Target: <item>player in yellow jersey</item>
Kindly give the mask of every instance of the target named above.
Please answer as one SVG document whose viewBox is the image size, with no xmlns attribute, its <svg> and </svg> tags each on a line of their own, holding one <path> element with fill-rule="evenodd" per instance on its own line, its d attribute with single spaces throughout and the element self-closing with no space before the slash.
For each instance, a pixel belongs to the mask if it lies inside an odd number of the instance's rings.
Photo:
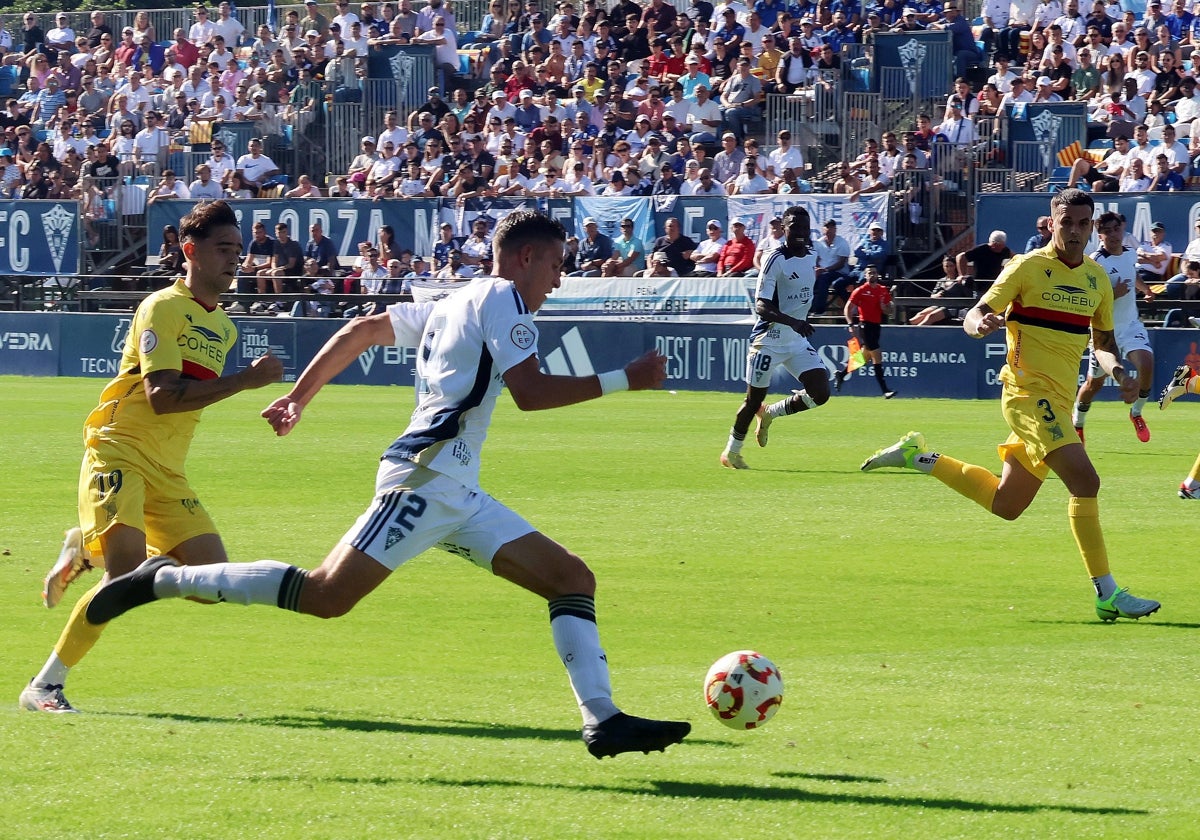
<svg viewBox="0 0 1200 840">
<path fill-rule="evenodd" d="M 108 577 L 128 573 L 152 554 L 164 553 L 187 565 L 227 561 L 225 550 L 217 530 L 183 472 L 190 441 L 203 408 L 240 392 L 282 380 L 280 359 L 265 354 L 241 372 L 222 376 L 228 353 L 236 341 L 236 329 L 217 302 L 236 277 L 244 244 L 233 208 L 223 201 L 198 204 L 180 223 L 180 237 L 186 261 L 186 276 L 141 302 L 124 346 L 118 376 L 105 386 L 98 404 L 83 425 L 85 449 L 79 484 L 79 536 L 69 535 L 64 554 L 70 562 L 55 564 L 61 577 L 47 580 L 47 605 L 55 604 L 69 578 L 85 560 L 103 560 Z M 103 580 L 79 600 L 47 664 L 20 695 L 20 706 L 31 711 L 74 712 L 63 693 L 66 676 L 96 642 L 105 625 L 88 624 L 84 612 Z"/>
<path fill-rule="evenodd" d="M 1188 394 L 1200 394 L 1200 378 L 1189 365 L 1185 364 L 1177 367 L 1173 373 L 1171 382 L 1162 391 L 1159 402 L 1160 410 L 1164 410 L 1177 399 Z M 1200 456 L 1198 456 L 1191 470 L 1179 486 L 1178 493 L 1179 498 L 1187 500 L 1200 500 Z"/>
<path fill-rule="evenodd" d="M 1160 609 L 1158 601 L 1138 598 L 1118 586 L 1111 575 L 1098 512 L 1099 478 L 1070 422 L 1082 354 L 1091 336 L 1095 360 L 1119 383 L 1126 403 L 1138 398 L 1138 379 L 1121 365 L 1113 330 L 1112 287 L 1103 268 L 1084 254 L 1093 228 L 1094 201 L 1088 194 L 1069 188 L 1051 198 L 1051 243 L 1011 261 L 990 289 L 964 319 L 964 330 L 975 339 L 1006 329 L 1007 359 L 1002 371 L 1002 412 L 1012 432 L 998 448 L 1003 462 L 1002 476 L 927 449 L 923 434 L 911 432 L 891 447 L 878 451 L 861 465 L 864 472 L 884 467 L 906 467 L 927 473 L 1001 518 L 1015 520 L 1030 505 L 1051 469 L 1069 491 L 1068 522 L 1096 591 L 1096 612 L 1103 621 L 1143 617 Z"/>
</svg>

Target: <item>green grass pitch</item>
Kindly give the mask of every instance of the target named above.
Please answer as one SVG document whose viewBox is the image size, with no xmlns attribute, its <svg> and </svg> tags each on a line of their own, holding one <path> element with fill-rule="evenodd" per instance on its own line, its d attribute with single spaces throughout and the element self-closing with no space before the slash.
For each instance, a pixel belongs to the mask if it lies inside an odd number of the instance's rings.
<svg viewBox="0 0 1200 840">
<path fill-rule="evenodd" d="M 1174 496 L 1200 445 L 1200 409 L 1185 401 L 1162 413 L 1150 405 L 1151 444 L 1139 444 L 1121 406 L 1098 403 L 1089 419 L 1089 448 L 1102 476 L 1101 507 L 1116 579 L 1165 606 L 1148 620 L 1102 625 L 1065 520 L 1066 492 L 1053 478 L 1020 521 L 1001 522 L 924 475 L 857 472 L 863 457 L 915 427 L 947 453 L 997 468 L 994 445 L 1004 434 L 998 403 L 837 397 L 820 410 L 774 423 L 769 449 L 746 446 L 752 471 L 734 473 L 716 464 L 739 398 L 729 394 L 622 394 L 563 410 L 524 415 L 502 397 L 484 457 L 484 487 L 590 562 L 599 579 L 598 610 L 618 703 L 632 713 L 691 720 L 694 734 L 666 753 L 596 761 L 586 753 L 565 674 L 553 651 L 544 603 L 452 556 L 432 552 L 413 561 L 347 617 L 327 622 L 265 608 L 156 603 L 115 622 L 70 680 L 68 695 L 86 714 L 59 718 L 17 712 L 16 695 L 48 654 L 82 585 L 54 612 L 39 605 L 40 582 L 74 516 L 81 420 L 99 395 L 101 380 L 5 378 L 0 423 L 0 635 L 0 815 L 2 837 L 123 838 L 771 838 L 1196 837 L 1200 770 L 1200 596 L 1191 537 L 1199 508 Z M 271 557 L 313 567 L 365 508 L 378 456 L 408 419 L 411 389 L 330 387 L 289 438 L 275 439 L 256 412 L 284 388 L 278 385 L 207 409 L 191 454 L 189 473 L 237 561 Z M 700 682 L 719 655 L 749 646 L 777 662 L 788 686 L 780 713 L 760 732 L 738 733 L 719 726 L 702 704 Z"/>
</svg>

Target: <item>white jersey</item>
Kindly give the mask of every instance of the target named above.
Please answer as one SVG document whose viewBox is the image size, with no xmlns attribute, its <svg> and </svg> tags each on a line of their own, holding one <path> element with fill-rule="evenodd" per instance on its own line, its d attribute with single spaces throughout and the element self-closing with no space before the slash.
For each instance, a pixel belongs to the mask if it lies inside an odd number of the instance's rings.
<svg viewBox="0 0 1200 840">
<path fill-rule="evenodd" d="M 755 298 L 772 301 L 780 312 L 800 320 L 806 319 L 812 306 L 817 256 L 811 251 L 805 256 L 790 256 L 785 246 L 773 251 L 765 258 L 759 275 Z M 751 333 L 752 344 L 760 344 L 766 341 L 789 343 L 793 337 L 800 338 L 799 334 L 789 327 L 781 327 L 760 317 L 756 322 Z"/>
<path fill-rule="evenodd" d="M 1128 290 L 1126 294 L 1113 300 L 1113 314 L 1114 334 L 1120 358 L 1125 358 L 1130 351 L 1138 349 L 1152 351 L 1147 331 L 1138 314 L 1135 282 L 1136 268 L 1136 249 L 1124 248 L 1120 254 L 1108 254 L 1103 247 L 1093 252 L 1091 257 L 1105 269 L 1114 288 L 1121 280 L 1126 283 Z M 1101 368 L 1092 356 L 1092 376 L 1102 376 Z"/>
<path fill-rule="evenodd" d="M 425 326 L 418 354 L 417 375 L 424 387 L 407 429 L 384 453 L 384 458 L 409 461 L 452 478 L 468 487 L 478 488 L 481 451 L 498 395 L 503 389 L 503 373 L 537 353 L 537 331 L 532 313 L 510 281 L 494 277 L 478 277 L 458 292 L 436 302 Z"/>
</svg>

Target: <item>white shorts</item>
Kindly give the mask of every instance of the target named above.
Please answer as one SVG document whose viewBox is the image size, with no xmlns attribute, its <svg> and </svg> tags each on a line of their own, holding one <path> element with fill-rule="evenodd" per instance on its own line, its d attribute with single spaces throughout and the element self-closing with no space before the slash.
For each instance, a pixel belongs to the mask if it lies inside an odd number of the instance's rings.
<svg viewBox="0 0 1200 840">
<path fill-rule="evenodd" d="M 496 552 L 505 544 L 535 531 L 524 519 L 482 491 L 469 488 L 449 477 L 406 461 L 383 459 L 378 470 L 375 499 L 341 540 L 393 571 L 412 558 L 435 546 L 462 557 L 489 571 Z"/>
<path fill-rule="evenodd" d="M 758 346 L 752 344 L 748 353 L 745 380 L 749 386 L 757 388 L 769 388 L 774 370 L 778 367 L 782 366 L 798 379 L 807 371 L 824 367 L 816 351 L 807 340 L 797 335 L 794 339 L 785 344 L 765 344 Z"/>
<path fill-rule="evenodd" d="M 1153 353 L 1146 328 L 1139 322 L 1138 324 L 1126 325 L 1113 333 L 1118 347 L 1118 357 L 1123 360 L 1127 359 L 1130 352 L 1136 350 L 1143 350 L 1149 353 Z M 1105 374 L 1089 344 L 1089 377 L 1096 379 L 1103 378 Z"/>
</svg>

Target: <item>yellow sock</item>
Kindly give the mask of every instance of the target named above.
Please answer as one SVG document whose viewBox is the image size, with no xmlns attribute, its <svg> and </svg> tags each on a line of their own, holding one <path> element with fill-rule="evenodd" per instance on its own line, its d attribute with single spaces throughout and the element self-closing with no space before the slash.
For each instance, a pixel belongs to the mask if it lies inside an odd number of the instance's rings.
<svg viewBox="0 0 1200 840">
<path fill-rule="evenodd" d="M 932 467 L 930 474 L 949 487 L 991 512 L 994 498 L 1000 479 L 985 468 L 965 463 L 944 455 L 939 455 Z"/>
<path fill-rule="evenodd" d="M 98 640 L 107 624 L 97 625 L 89 623 L 85 616 L 86 608 L 103 584 L 102 580 L 94 586 L 75 604 L 68 622 L 55 646 L 55 652 L 64 665 L 70 668 L 78 664 Z"/>
<path fill-rule="evenodd" d="M 1187 477 L 1190 482 L 1196 483 L 1200 483 L 1200 456 L 1199 454 L 1192 468 Z"/>
<path fill-rule="evenodd" d="M 1068 506 L 1068 516 L 1071 529 L 1081 555 L 1089 574 L 1093 578 L 1099 578 L 1109 574 L 1109 563 L 1098 512 L 1098 499 L 1094 497 L 1071 497 Z"/>
<path fill-rule="evenodd" d="M 1193 374 L 1188 380 L 1186 384 L 1186 393 L 1193 394 L 1200 394 L 1200 375 Z"/>
</svg>

